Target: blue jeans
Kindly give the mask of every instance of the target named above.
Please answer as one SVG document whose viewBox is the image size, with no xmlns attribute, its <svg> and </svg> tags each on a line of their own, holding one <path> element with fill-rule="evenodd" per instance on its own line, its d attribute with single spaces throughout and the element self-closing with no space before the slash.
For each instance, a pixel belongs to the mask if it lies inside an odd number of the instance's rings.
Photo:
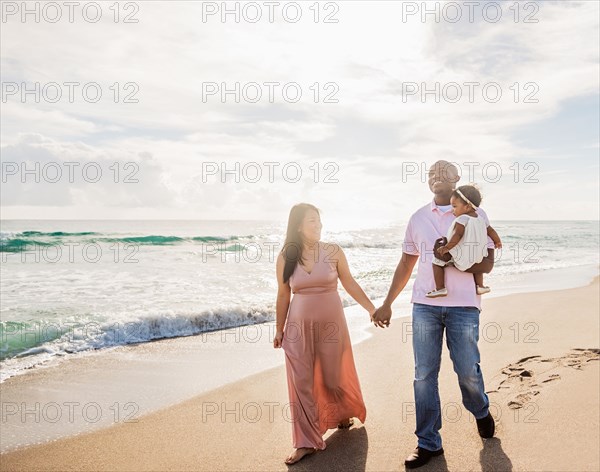
<svg viewBox="0 0 600 472">
<path fill-rule="evenodd" d="M 452 362 L 457 375 L 464 405 L 478 420 L 488 415 L 489 400 L 484 388 L 484 383 L 480 365 L 480 356 L 477 344 L 479 337 L 479 316 L 480 310 L 476 307 L 454 307 L 436 306 L 414 303 L 412 317 L 413 339 L 413 347 L 415 363 L 414 391 L 416 415 L 416 434 L 418 438 L 418 446 L 433 451 L 442 448 L 442 440 L 439 431 L 443 425 L 438 386 L 438 376 L 440 368 L 444 328 L 446 328 L 446 340 Z"/>
</svg>

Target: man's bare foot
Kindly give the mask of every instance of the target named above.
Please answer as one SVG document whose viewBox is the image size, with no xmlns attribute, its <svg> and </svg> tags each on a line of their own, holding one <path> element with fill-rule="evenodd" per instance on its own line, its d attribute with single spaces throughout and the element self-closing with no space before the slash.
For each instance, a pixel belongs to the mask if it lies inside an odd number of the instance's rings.
<svg viewBox="0 0 600 472">
<path fill-rule="evenodd" d="M 299 449 L 295 449 L 293 453 L 288 456 L 285 461 L 286 464 L 290 465 L 295 463 L 299 461 L 306 456 L 311 454 L 315 452 L 317 450 L 314 448 L 297 448 Z"/>
</svg>

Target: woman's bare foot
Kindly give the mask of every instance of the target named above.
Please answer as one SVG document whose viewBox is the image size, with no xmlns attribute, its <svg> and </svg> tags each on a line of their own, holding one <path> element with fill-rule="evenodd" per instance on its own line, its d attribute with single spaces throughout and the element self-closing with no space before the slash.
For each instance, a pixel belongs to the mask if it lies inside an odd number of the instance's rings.
<svg viewBox="0 0 600 472">
<path fill-rule="evenodd" d="M 295 463 L 299 461 L 306 456 L 311 454 L 315 452 L 317 450 L 314 448 L 297 448 L 299 449 L 295 449 L 293 453 L 288 456 L 285 461 L 286 464 L 290 465 Z"/>
<path fill-rule="evenodd" d="M 339 423 L 338 426 L 339 429 L 347 429 L 351 427 L 354 423 L 354 419 L 353 418 L 349 418 Z"/>
</svg>

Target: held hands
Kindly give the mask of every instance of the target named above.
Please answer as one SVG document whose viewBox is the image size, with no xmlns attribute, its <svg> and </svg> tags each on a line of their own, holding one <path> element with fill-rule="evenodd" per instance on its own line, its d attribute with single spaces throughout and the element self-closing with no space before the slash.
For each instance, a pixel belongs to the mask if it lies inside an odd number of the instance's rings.
<svg viewBox="0 0 600 472">
<path fill-rule="evenodd" d="M 391 306 L 384 304 L 379 308 L 371 315 L 371 319 L 376 327 L 384 328 L 385 327 L 389 327 L 392 314 Z"/>
<path fill-rule="evenodd" d="M 278 331 L 275 336 L 273 342 L 273 347 L 277 349 L 282 347 L 283 333 Z"/>
</svg>

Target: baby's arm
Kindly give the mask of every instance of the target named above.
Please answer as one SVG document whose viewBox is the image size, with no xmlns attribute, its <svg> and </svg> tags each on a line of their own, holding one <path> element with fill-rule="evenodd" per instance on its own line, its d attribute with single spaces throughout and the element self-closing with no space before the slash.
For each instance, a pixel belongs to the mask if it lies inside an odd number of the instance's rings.
<svg viewBox="0 0 600 472">
<path fill-rule="evenodd" d="M 495 229 L 488 225 L 487 230 L 487 234 L 493 241 L 496 249 L 502 248 L 502 243 L 500 238 L 498 234 L 495 230 Z"/>
<path fill-rule="evenodd" d="M 439 248 L 438 250 L 441 255 L 445 254 L 458 244 L 464 235 L 465 226 L 460 223 L 456 222 L 454 228 L 452 235 L 450 239 L 447 244 Z"/>
</svg>

